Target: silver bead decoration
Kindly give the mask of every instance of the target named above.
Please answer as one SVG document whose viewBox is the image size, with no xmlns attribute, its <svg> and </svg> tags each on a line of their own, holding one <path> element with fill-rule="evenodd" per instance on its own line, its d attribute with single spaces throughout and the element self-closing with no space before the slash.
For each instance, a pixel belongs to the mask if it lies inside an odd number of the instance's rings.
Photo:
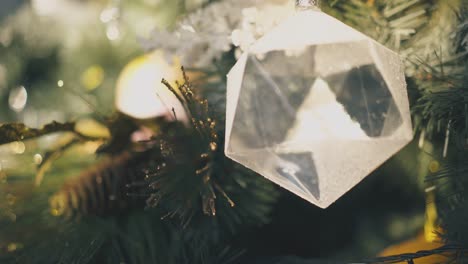
<svg viewBox="0 0 468 264">
<path fill-rule="evenodd" d="M 319 0 L 296 0 L 296 8 L 300 10 L 318 9 L 319 9 Z"/>
</svg>

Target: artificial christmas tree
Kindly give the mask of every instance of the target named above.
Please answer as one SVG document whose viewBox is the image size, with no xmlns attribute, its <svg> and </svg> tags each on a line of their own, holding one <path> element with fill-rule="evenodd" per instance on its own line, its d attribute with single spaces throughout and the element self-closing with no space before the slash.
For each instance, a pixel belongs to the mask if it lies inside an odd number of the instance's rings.
<svg viewBox="0 0 468 264">
<path fill-rule="evenodd" d="M 41 1 L 34 0 L 2 19 L 0 30 L 0 119 L 0 262 L 9 263 L 315 263 L 337 262 L 392 263 L 429 260 L 428 256 L 447 252 L 449 261 L 464 263 L 467 241 L 465 232 L 466 198 L 466 145 L 467 111 L 465 98 L 467 55 L 466 0 L 426 0 L 402 1 L 355 0 L 321 1 L 322 10 L 398 53 L 403 61 L 414 126 L 415 140 L 326 210 L 316 208 L 224 156 L 226 124 L 226 76 L 243 52 L 295 12 L 295 1 L 279 0 L 161 1 L 118 2 L 58 0 L 55 6 L 39 5 Z M 155 61 L 147 60 L 143 65 L 172 65 L 175 57 L 186 68 L 172 76 L 141 71 L 143 81 L 158 75 L 167 80 L 154 85 L 155 94 L 171 95 L 178 100 L 155 100 L 155 109 L 167 111 L 150 111 L 152 115 L 136 116 L 113 108 L 115 87 L 126 92 L 118 95 L 118 107 L 137 97 L 126 83 L 139 86 L 138 81 L 126 82 L 128 69 L 118 79 L 120 71 L 140 54 L 150 57 L 155 51 L 163 54 Z M 403 248 L 413 252 L 385 251 L 395 256 L 374 257 L 388 247 L 419 235 L 424 228 L 427 233 L 437 232 L 440 248 Z M 349 123 L 368 138 L 381 134 L 385 129 L 375 129 L 359 115 L 348 114 Z M 265 132 L 271 136 L 282 129 L 280 111 L 272 124 Z M 294 65 L 275 60 L 275 69 L 297 70 Z M 336 101 L 342 114 L 348 112 L 344 98 L 328 96 Z M 318 111 L 307 111 L 295 119 L 309 120 Z M 314 97 L 297 96 L 298 109 Z M 301 83 L 299 79 L 290 77 L 284 85 Z M 84 16 L 64 17 L 71 9 Z M 266 120 L 257 120 L 244 129 L 251 129 Z M 322 76 L 316 87 L 332 81 Z M 284 136 L 301 135 L 301 128 L 292 131 Z M 339 163 L 351 166 L 356 162 L 350 159 Z M 333 133 L 343 132 L 332 126 L 317 126 L 330 128 Z M 88 31 L 90 22 L 100 30 Z M 379 120 L 380 111 L 369 120 Z M 359 55 L 350 49 L 348 56 Z"/>
</svg>

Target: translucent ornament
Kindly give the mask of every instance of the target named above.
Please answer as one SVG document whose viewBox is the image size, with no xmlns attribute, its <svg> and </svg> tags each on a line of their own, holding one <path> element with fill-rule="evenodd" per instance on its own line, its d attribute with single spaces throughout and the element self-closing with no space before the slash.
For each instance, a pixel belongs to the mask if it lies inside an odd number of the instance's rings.
<svg viewBox="0 0 468 264">
<path fill-rule="evenodd" d="M 409 142 L 413 136 L 403 65 L 398 55 L 370 38 L 321 11 L 312 4 L 312 0 L 299 1 L 298 11 L 252 45 L 248 52 L 244 53 L 228 75 L 225 154 L 232 159 L 255 171 L 299 196 L 322 208 L 329 206 Z"/>
</svg>

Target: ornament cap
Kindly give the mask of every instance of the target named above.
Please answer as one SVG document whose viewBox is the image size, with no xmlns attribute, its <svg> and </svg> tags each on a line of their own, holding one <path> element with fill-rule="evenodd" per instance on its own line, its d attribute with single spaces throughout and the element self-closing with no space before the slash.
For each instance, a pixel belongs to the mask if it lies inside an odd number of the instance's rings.
<svg viewBox="0 0 468 264">
<path fill-rule="evenodd" d="M 318 10 L 320 9 L 319 4 L 320 0 L 296 0 L 296 9 L 299 10 Z"/>
</svg>

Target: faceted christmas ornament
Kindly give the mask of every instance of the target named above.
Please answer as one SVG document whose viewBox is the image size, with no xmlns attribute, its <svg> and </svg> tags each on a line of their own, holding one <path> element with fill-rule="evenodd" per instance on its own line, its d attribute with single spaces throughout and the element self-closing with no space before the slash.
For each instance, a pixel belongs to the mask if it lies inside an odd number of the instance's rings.
<svg viewBox="0 0 468 264">
<path fill-rule="evenodd" d="M 398 55 L 370 38 L 315 8 L 305 8 L 283 22 L 256 42 L 239 60 L 228 75 L 225 154 L 232 159 L 255 171 L 299 196 L 323 208 L 327 207 L 343 195 L 376 168 L 412 140 L 412 128 L 403 65 Z M 301 1 L 304 7 L 315 1 Z"/>
</svg>

